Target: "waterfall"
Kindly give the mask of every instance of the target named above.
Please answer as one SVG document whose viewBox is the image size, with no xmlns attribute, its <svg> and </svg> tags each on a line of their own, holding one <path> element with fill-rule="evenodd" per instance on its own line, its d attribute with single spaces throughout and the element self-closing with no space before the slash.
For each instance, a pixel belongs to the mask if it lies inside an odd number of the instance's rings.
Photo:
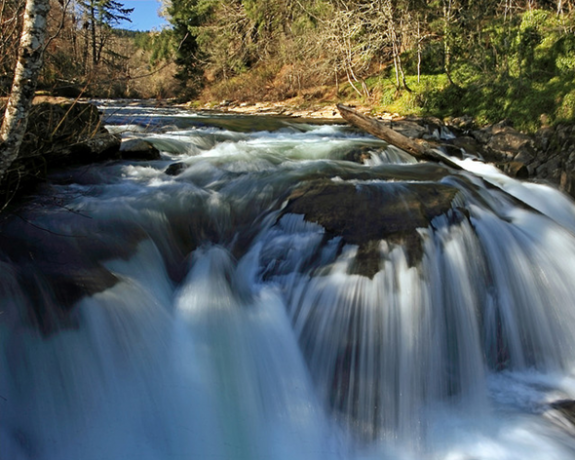
<svg viewBox="0 0 575 460">
<path fill-rule="evenodd" d="M 2 217 L 0 228 L 0 460 L 318 459 L 484 460 L 575 459 L 575 425 L 554 403 L 575 398 L 575 207 L 569 198 L 546 186 L 521 183 L 479 163 L 465 159 L 463 172 L 416 162 L 391 146 L 341 125 L 277 118 L 191 114 L 178 108 L 123 107 L 107 101 L 102 107 L 112 130 L 149 141 L 162 151 L 161 161 L 120 161 L 55 172 L 33 197 Z M 182 164 L 179 175 L 165 174 L 174 162 Z"/>
</svg>

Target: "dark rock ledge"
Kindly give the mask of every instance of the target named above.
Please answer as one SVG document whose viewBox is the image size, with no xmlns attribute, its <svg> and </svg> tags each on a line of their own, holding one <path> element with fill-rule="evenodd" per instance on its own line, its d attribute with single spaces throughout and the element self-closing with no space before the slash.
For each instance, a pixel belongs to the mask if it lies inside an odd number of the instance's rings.
<svg viewBox="0 0 575 460">
<path fill-rule="evenodd" d="M 515 129 L 509 121 L 504 120 L 496 124 L 480 128 L 476 126 L 470 117 L 459 117 L 444 121 L 432 118 L 392 120 L 385 123 L 392 129 L 412 139 L 435 140 L 439 138 L 446 153 L 456 156 L 463 152 L 479 157 L 496 166 L 509 176 L 552 185 L 575 198 L 575 124 L 559 124 L 552 127 L 544 127 L 534 134 L 522 133 Z"/>
<path fill-rule="evenodd" d="M 327 179 L 319 179 L 307 183 L 296 189 L 289 198 L 283 213 L 303 214 L 306 221 L 314 222 L 325 228 L 328 237 L 340 236 L 344 243 L 358 245 L 358 252 L 350 272 L 372 278 L 380 269 L 380 252 L 377 247 L 382 239 L 404 245 L 410 266 L 416 265 L 423 255 L 422 242 L 417 228 L 428 227 L 434 218 L 453 210 L 452 203 L 458 192 L 457 188 L 446 185 L 430 183 L 413 183 L 406 185 L 391 184 L 379 185 L 363 185 L 359 188 L 352 184 L 343 182 L 334 182 Z"/>
<path fill-rule="evenodd" d="M 37 184 L 45 179 L 49 171 L 58 168 L 88 164 L 111 160 L 125 159 L 130 160 L 159 160 L 159 151 L 145 140 L 130 139 L 123 142 L 119 136 L 109 133 L 103 126 L 100 113 L 94 104 L 82 102 L 70 102 L 60 103 L 42 102 L 33 106 L 29 117 L 28 126 L 19 157 L 12 165 L 5 178 L 0 184 L 0 208 L 18 194 L 31 190 Z"/>
</svg>

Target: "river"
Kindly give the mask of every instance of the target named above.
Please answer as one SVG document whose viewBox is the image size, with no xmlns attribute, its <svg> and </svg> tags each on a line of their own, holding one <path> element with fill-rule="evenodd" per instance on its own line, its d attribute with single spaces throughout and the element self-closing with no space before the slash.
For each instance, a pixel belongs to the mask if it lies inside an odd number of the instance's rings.
<svg viewBox="0 0 575 460">
<path fill-rule="evenodd" d="M 117 161 L 54 172 L 36 194 L 0 220 L 0 460 L 329 460 L 389 459 L 398 460 L 565 460 L 575 458 L 575 427 L 553 403 L 575 398 L 575 208 L 571 200 L 548 186 L 517 182 L 472 159 L 460 160 L 465 172 L 417 162 L 381 141 L 337 123 L 271 117 L 194 114 L 186 110 L 100 102 L 109 129 L 150 141 L 161 151 L 161 161 Z M 358 155 L 368 158 L 363 165 L 349 160 Z"/>
</svg>

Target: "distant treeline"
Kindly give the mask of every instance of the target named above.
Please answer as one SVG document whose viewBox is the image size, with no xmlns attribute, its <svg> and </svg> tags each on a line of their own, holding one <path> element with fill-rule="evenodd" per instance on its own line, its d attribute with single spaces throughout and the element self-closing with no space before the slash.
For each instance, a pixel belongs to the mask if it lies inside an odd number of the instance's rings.
<svg viewBox="0 0 575 460">
<path fill-rule="evenodd" d="M 340 97 L 358 97 L 380 106 L 387 106 L 418 114 L 457 115 L 468 114 L 487 122 L 507 116 L 530 130 L 540 124 L 573 118 L 575 110 L 575 4 L 570 0 L 542 1 L 530 0 L 185 0 L 172 0 L 168 6 L 179 77 L 190 98 L 202 91 L 214 99 L 254 100 L 317 96 L 319 86 L 334 87 Z"/>
<path fill-rule="evenodd" d="M 141 42 L 153 42 L 152 33 L 138 32 L 118 28 L 119 24 L 130 19 L 132 8 L 126 8 L 120 0 L 52 0 L 48 21 L 49 37 L 44 56 L 45 61 L 38 88 L 54 95 L 108 97 L 156 97 L 175 96 L 178 87 L 173 77 L 176 71 L 172 52 L 165 55 L 162 61 L 151 59 L 152 52 L 137 45 Z M 0 0 L 0 90 L 4 95 L 9 91 L 17 52 L 25 2 L 21 0 Z"/>
<path fill-rule="evenodd" d="M 46 63 L 39 86 L 56 94 L 114 97 L 176 97 L 183 99 L 252 101 L 297 99 L 299 103 L 357 99 L 379 110 L 398 111 L 406 114 L 446 116 L 470 115 L 483 124 L 509 117 L 522 129 L 533 130 L 543 125 L 575 118 L 575 0 L 164 0 L 164 12 L 172 26 L 161 31 L 137 32 L 117 29 L 120 21 L 130 17 L 131 10 L 116 0 L 53 0 L 49 24 L 51 38 L 46 49 Z M 8 87 L 16 53 L 23 6 L 22 0 L 2 0 L 0 11 L 0 82 L 4 91 Z"/>
</svg>

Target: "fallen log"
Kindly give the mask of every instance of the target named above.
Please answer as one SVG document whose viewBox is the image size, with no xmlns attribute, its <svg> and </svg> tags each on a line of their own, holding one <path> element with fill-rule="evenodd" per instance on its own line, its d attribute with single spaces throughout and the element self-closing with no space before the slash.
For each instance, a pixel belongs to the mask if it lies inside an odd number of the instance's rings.
<svg viewBox="0 0 575 460">
<path fill-rule="evenodd" d="M 462 170 L 460 166 L 436 150 L 438 145 L 423 141 L 419 141 L 411 139 L 390 128 L 386 127 L 383 122 L 365 115 L 342 104 L 338 104 L 337 107 L 342 117 L 350 124 L 403 150 L 415 158 L 419 160 L 440 162 L 455 169 Z"/>
<path fill-rule="evenodd" d="M 385 126 L 383 122 L 365 115 L 342 104 L 337 104 L 337 107 L 342 117 L 350 124 L 403 150 L 418 160 L 438 162 L 457 170 L 465 171 L 465 169 L 438 151 L 439 144 L 434 144 L 430 142 L 413 140 Z M 543 214 L 543 213 L 512 193 L 504 189 L 500 183 L 490 181 L 487 177 L 482 177 L 483 181 L 488 188 L 497 189 L 518 205 L 537 214 Z"/>
</svg>

